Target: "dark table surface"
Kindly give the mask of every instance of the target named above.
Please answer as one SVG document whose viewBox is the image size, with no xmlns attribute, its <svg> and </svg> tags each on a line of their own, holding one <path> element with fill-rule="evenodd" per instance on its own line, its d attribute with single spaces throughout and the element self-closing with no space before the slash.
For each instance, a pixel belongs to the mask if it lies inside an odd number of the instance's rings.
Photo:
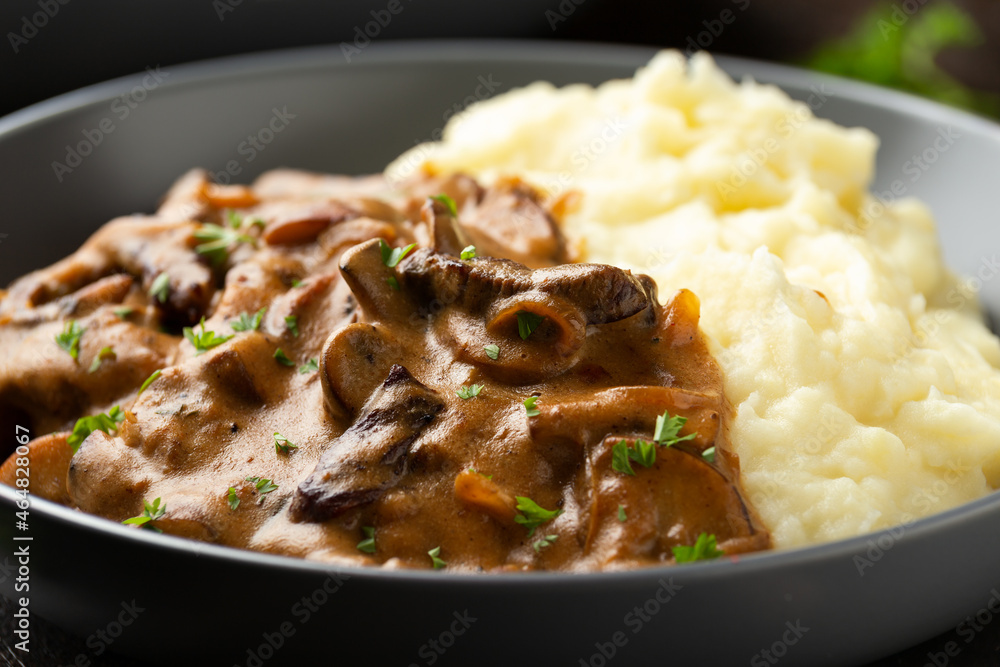
<svg viewBox="0 0 1000 667">
<path fill-rule="evenodd" d="M 68 667 L 72 665 L 87 665 L 91 667 L 154 667 L 151 663 L 105 653 L 98 658 L 87 646 L 85 640 L 70 635 L 37 617 L 33 618 L 32 629 L 31 654 L 14 649 L 12 609 L 11 602 L 0 595 L 0 665 L 23 667 Z M 866 667 L 921 667 L 928 665 L 936 667 L 981 667 L 1000 664 L 1000 616 L 985 623 L 970 641 L 966 642 L 969 632 L 958 633 L 952 630 L 892 656 L 871 663 Z"/>
</svg>

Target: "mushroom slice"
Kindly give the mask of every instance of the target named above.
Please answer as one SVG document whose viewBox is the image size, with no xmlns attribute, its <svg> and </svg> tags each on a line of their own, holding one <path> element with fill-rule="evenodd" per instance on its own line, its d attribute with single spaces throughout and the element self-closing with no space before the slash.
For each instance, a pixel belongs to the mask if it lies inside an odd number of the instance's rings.
<svg viewBox="0 0 1000 667">
<path fill-rule="evenodd" d="M 715 445 L 720 425 L 720 400 L 717 396 L 668 387 L 637 386 L 633 387 L 617 387 L 596 392 L 580 398 L 556 403 L 537 402 L 538 415 L 528 419 L 532 438 L 538 441 L 569 441 L 585 445 L 613 433 L 648 434 L 646 439 L 652 439 L 657 417 L 667 411 L 673 416 L 683 416 L 688 420 L 680 432 L 683 436 L 694 432 L 695 436 L 689 443 L 700 451 Z"/>
<path fill-rule="evenodd" d="M 381 326 L 363 323 L 352 323 L 334 332 L 325 344 L 321 359 L 321 377 L 327 408 L 331 415 L 343 414 L 342 408 L 346 408 L 348 415 L 356 415 L 374 391 L 378 389 L 378 378 L 384 378 L 390 373 L 394 359 L 400 359 L 402 348 L 392 335 Z"/>
<path fill-rule="evenodd" d="M 385 264 L 382 257 L 381 243 L 383 239 L 371 239 L 344 252 L 340 261 L 340 271 L 358 302 L 367 320 L 383 318 L 404 321 L 414 311 L 406 298 L 401 298 L 400 293 L 390 279 L 395 277 L 392 269 Z"/>
<path fill-rule="evenodd" d="M 255 217 L 263 220 L 266 224 L 262 234 L 264 241 L 270 245 L 293 245 L 312 242 L 325 230 L 330 226 L 358 215 L 346 206 L 337 202 L 327 202 L 322 204 L 313 204 L 306 206 L 293 206 L 282 203 L 258 208 L 254 213 Z"/>
<path fill-rule="evenodd" d="M 766 532 L 757 529 L 736 485 L 730 483 L 721 471 L 697 454 L 673 447 L 656 447 L 656 461 L 650 468 L 634 465 L 634 476 L 613 469 L 613 449 L 620 441 L 630 448 L 635 446 L 635 440 L 609 436 L 591 450 L 590 459 L 592 485 L 590 519 L 585 545 L 586 553 L 605 567 L 617 560 L 631 561 L 638 557 L 663 561 L 672 559 L 672 547 L 694 544 L 700 533 L 712 534 L 727 554 L 764 548 L 769 538 Z M 627 518 L 622 522 L 619 507 Z"/>
<path fill-rule="evenodd" d="M 420 248 L 399 264 L 400 284 L 410 289 L 425 303 L 452 304 L 471 313 L 486 313 L 500 300 L 522 292 L 533 292 L 562 299 L 570 303 L 582 313 L 586 324 L 604 324 L 628 318 L 656 304 L 655 287 L 651 280 L 638 278 L 629 271 L 606 265 L 588 264 L 574 264 L 533 270 L 509 260 L 481 257 L 466 261 Z"/>
<path fill-rule="evenodd" d="M 558 226 L 552 216 L 541 204 L 538 194 L 530 187 L 515 177 L 500 180 L 485 191 L 485 195 L 469 215 L 462 215 L 459 222 L 462 229 L 482 254 L 508 258 L 534 268 L 564 263 L 567 259 L 564 240 Z"/>
<path fill-rule="evenodd" d="M 457 224 L 448 206 L 438 199 L 428 198 L 420 210 L 421 219 L 428 227 L 434 243 L 434 248 L 437 252 L 444 253 L 454 256 L 459 256 L 468 243 L 468 239 Z"/>
<path fill-rule="evenodd" d="M 298 486 L 290 508 L 292 520 L 321 522 L 339 515 L 353 508 L 373 502 L 395 485 L 407 473 L 409 450 L 445 405 L 438 395 L 413 378 L 405 368 L 395 364 L 380 388 L 373 394 L 352 426 L 333 442 L 309 477 Z"/>
</svg>

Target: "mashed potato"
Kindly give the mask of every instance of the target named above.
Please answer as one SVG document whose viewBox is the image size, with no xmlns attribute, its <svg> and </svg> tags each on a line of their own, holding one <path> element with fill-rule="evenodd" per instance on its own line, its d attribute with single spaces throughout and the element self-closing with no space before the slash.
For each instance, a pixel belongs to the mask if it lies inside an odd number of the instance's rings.
<svg viewBox="0 0 1000 667">
<path fill-rule="evenodd" d="M 933 220 L 921 202 L 904 199 L 885 208 L 868 193 L 878 140 L 867 130 L 842 128 L 814 117 L 807 105 L 792 101 L 778 89 L 749 82 L 735 84 L 702 53 L 688 64 L 679 53 L 665 52 L 629 80 L 558 89 L 542 82 L 478 105 L 449 124 L 441 144 L 417 147 L 391 165 L 390 175 L 405 176 L 420 164 L 439 170 L 464 170 L 487 180 L 499 174 L 518 174 L 557 197 L 575 190 L 583 195 L 565 218 L 566 234 L 581 246 L 587 260 L 614 264 L 653 275 L 664 297 L 683 286 L 702 298 L 702 325 L 725 372 L 727 395 L 737 410 L 731 438 L 741 460 L 745 487 L 780 548 L 822 542 L 908 522 L 985 495 L 1000 483 L 1000 346 L 981 321 L 973 290 L 944 267 Z M 824 103 L 821 90 L 811 103 Z"/>
</svg>

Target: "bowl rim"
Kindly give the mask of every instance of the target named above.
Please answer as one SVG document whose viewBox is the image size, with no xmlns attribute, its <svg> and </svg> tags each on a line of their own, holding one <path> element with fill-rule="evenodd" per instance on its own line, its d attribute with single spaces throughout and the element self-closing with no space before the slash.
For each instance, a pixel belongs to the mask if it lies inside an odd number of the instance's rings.
<svg viewBox="0 0 1000 667">
<path fill-rule="evenodd" d="M 1000 515 L 1000 493 L 992 492 L 986 496 L 911 522 L 855 536 L 818 544 L 757 552 L 678 566 L 653 566 L 621 571 L 575 572 L 558 571 L 479 573 L 400 569 L 338 564 L 217 545 L 132 528 L 40 498 L 30 498 L 30 509 L 51 519 L 101 534 L 104 539 L 166 550 L 181 556 L 196 556 L 317 575 L 344 574 L 354 578 L 420 583 L 427 581 L 473 582 L 484 586 L 522 585 L 579 586 L 584 581 L 595 586 L 635 583 L 675 576 L 689 582 L 748 576 L 765 571 L 847 559 L 861 554 L 882 536 L 914 542 L 927 539 L 990 515 Z M 428 64 L 475 60 L 538 64 L 578 64 L 589 61 L 633 70 L 649 61 L 662 48 L 585 42 L 488 39 L 458 40 L 397 40 L 370 44 L 361 60 L 349 64 L 340 59 L 336 44 L 249 53 L 169 66 L 170 78 L 158 86 L 165 89 L 203 85 L 221 80 L 308 69 L 392 67 L 402 62 Z M 1000 147 L 1000 123 L 900 91 L 786 65 L 713 53 L 712 58 L 733 78 L 804 90 L 824 82 L 836 85 L 840 98 L 897 113 L 963 126 L 993 139 Z M 0 118 L 0 141 L 60 116 L 112 99 L 142 82 L 145 71 L 90 85 L 31 105 Z M 0 484 L 0 501 L 14 505 L 19 498 L 15 488 Z"/>
</svg>

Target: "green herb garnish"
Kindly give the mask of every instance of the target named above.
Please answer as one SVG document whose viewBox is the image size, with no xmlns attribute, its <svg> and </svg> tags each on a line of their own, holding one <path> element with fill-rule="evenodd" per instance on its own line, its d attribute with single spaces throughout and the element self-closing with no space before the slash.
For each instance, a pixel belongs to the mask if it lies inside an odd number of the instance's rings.
<svg viewBox="0 0 1000 667">
<path fill-rule="evenodd" d="M 240 499 L 237 495 L 234 487 L 229 487 L 228 492 L 227 500 L 229 506 L 231 510 L 236 510 L 240 503 Z"/>
<path fill-rule="evenodd" d="M 162 533 L 162 531 L 151 524 L 151 522 L 159 519 L 164 516 L 166 508 L 166 503 L 161 503 L 161 498 L 157 497 L 151 504 L 143 499 L 144 509 L 142 514 L 122 521 L 123 524 L 136 525 L 146 529 L 154 530 L 155 532 Z"/>
<path fill-rule="evenodd" d="M 375 530 L 374 527 L 368 526 L 363 526 L 362 531 L 366 538 L 362 540 L 357 544 L 357 549 L 363 552 L 370 554 L 374 553 L 376 549 L 374 535 Z"/>
<path fill-rule="evenodd" d="M 478 396 L 483 388 L 483 385 L 475 384 L 469 386 L 463 386 L 455 392 L 459 397 L 466 400 Z"/>
<path fill-rule="evenodd" d="M 379 238 L 382 259 L 383 263 L 389 268 L 393 268 L 417 245 L 414 243 L 402 248 L 392 248 L 383 240 Z"/>
<path fill-rule="evenodd" d="M 279 347 L 274 352 L 273 356 L 277 361 L 283 365 L 291 367 L 295 366 L 295 364 L 292 360 L 288 358 L 284 351 Z"/>
<path fill-rule="evenodd" d="M 192 327 L 183 327 L 183 336 L 192 344 L 196 351 L 196 357 L 213 348 L 224 343 L 234 337 L 233 335 L 223 336 L 219 336 L 213 331 L 205 330 L 205 319 L 203 316 L 200 321 L 201 333 L 196 335 Z"/>
<path fill-rule="evenodd" d="M 314 358 L 310 358 L 307 363 L 299 368 L 298 371 L 300 374 L 304 374 L 312 372 L 318 371 L 319 369 L 318 361 Z"/>
<path fill-rule="evenodd" d="M 682 437 L 677 436 L 680 430 L 687 421 L 687 418 L 680 416 L 670 416 L 668 411 L 665 410 L 663 414 L 657 417 L 654 435 L 655 442 L 661 446 L 668 447 L 683 441 L 691 440 L 696 437 L 697 433 L 692 433 Z"/>
<path fill-rule="evenodd" d="M 134 312 L 133 308 L 125 306 L 116 308 L 111 311 L 117 316 L 122 319 L 126 318 Z"/>
<path fill-rule="evenodd" d="M 107 414 L 101 413 L 95 415 L 79 418 L 75 424 L 72 433 L 67 439 L 67 443 L 75 454 L 84 440 L 94 431 L 99 430 L 109 434 L 112 430 L 117 430 L 117 425 L 124 420 L 124 413 L 119 406 L 114 406 Z"/>
<path fill-rule="evenodd" d="M 194 238 L 203 242 L 195 247 L 196 252 L 207 257 L 211 263 L 217 265 L 226 261 L 229 256 L 229 248 L 240 243 L 255 243 L 254 238 L 235 230 L 212 223 L 206 223 L 193 233 Z"/>
<path fill-rule="evenodd" d="M 143 383 L 138 391 L 137 396 L 142 394 L 145 389 L 146 389 L 154 382 L 159 378 L 162 372 L 162 369 L 158 369 L 151 374 Z"/>
<path fill-rule="evenodd" d="M 631 465 L 628 454 L 629 450 L 624 441 L 620 441 L 612 447 L 612 469 L 618 472 L 633 476 L 636 475 Z"/>
<path fill-rule="evenodd" d="M 499 355 L 500 350 L 498 346 L 494 344 L 484 346 L 484 349 L 488 357 L 492 360 L 497 360 Z"/>
<path fill-rule="evenodd" d="M 656 462 L 656 449 L 654 444 L 640 439 L 635 441 L 634 448 L 630 448 L 623 439 L 612 447 L 612 467 L 615 471 L 634 476 L 635 472 L 631 465 L 632 460 L 647 468 L 651 467 Z"/>
<path fill-rule="evenodd" d="M 170 290 L 170 279 L 167 272 L 162 272 L 155 278 L 148 291 L 149 296 L 154 298 L 161 303 L 166 303 Z"/>
<path fill-rule="evenodd" d="M 491 480 L 492 480 L 493 476 L 494 475 L 486 475 L 473 468 L 469 467 L 468 471 L 478 475 L 486 479 Z"/>
<path fill-rule="evenodd" d="M 294 337 L 299 337 L 299 331 L 298 327 L 297 316 L 290 315 L 284 317 L 284 321 L 288 330 L 291 331 Z"/>
<path fill-rule="evenodd" d="M 433 569 L 440 569 L 445 567 L 448 564 L 440 558 L 440 554 L 441 548 L 439 546 L 427 552 L 430 557 L 431 557 L 432 561 Z"/>
<path fill-rule="evenodd" d="M 710 463 L 714 463 L 715 460 L 716 448 L 713 446 L 708 448 L 702 452 L 702 456 L 704 460 Z"/>
<path fill-rule="evenodd" d="M 232 209 L 228 209 L 226 212 L 226 219 L 230 227 L 234 229 L 238 229 L 242 226 L 243 222 L 243 218 L 236 210 Z"/>
<path fill-rule="evenodd" d="M 533 333 L 546 317 L 530 312 L 521 310 L 516 313 L 518 324 L 518 331 L 520 336 L 523 340 L 527 340 L 529 336 Z"/>
<path fill-rule="evenodd" d="M 276 453 L 289 453 L 290 449 L 297 449 L 298 447 L 288 439 L 280 434 L 279 432 L 274 432 L 274 440 Z"/>
<path fill-rule="evenodd" d="M 542 538 L 538 540 L 533 543 L 533 547 L 537 554 L 541 549 L 551 545 L 555 542 L 559 535 L 553 534 L 549 534 L 551 535 L 546 535 Z"/>
<path fill-rule="evenodd" d="M 476 249 L 474 245 L 468 245 L 461 251 L 460 258 L 463 260 L 470 260 L 476 257 Z"/>
<path fill-rule="evenodd" d="M 240 312 L 238 320 L 230 322 L 231 327 L 234 331 L 241 332 L 253 330 L 258 330 L 267 308 L 262 306 L 252 317 L 246 312 Z"/>
<path fill-rule="evenodd" d="M 88 370 L 88 373 L 95 373 L 101 365 L 104 359 L 116 359 L 116 354 L 111 346 L 107 346 L 102 348 L 93 360 Z"/>
<path fill-rule="evenodd" d="M 676 546 L 671 549 L 677 563 L 683 563 L 716 559 L 725 553 L 717 548 L 716 536 L 712 534 L 701 533 L 693 546 Z"/>
<path fill-rule="evenodd" d="M 273 484 L 271 479 L 256 477 L 246 477 L 245 480 L 251 482 L 255 485 L 255 489 L 262 495 L 269 493 L 279 488 L 277 485 Z"/>
<path fill-rule="evenodd" d="M 617 516 L 619 521 L 624 523 L 627 519 L 627 517 L 624 505 L 619 504 L 618 507 Z"/>
<path fill-rule="evenodd" d="M 555 518 L 562 513 L 563 509 L 551 510 L 544 509 L 528 497 L 518 496 L 514 496 L 518 503 L 515 507 L 520 513 L 515 516 L 515 522 L 525 526 L 529 531 L 528 536 L 531 537 L 534 533 L 536 527 L 546 522 Z"/>
<path fill-rule="evenodd" d="M 532 396 L 522 402 L 526 409 L 526 413 L 528 417 L 532 417 L 540 415 L 540 411 L 536 407 L 537 396 Z"/>
<path fill-rule="evenodd" d="M 449 196 L 445 194 L 440 194 L 431 196 L 430 199 L 437 201 L 445 205 L 452 217 L 457 217 L 457 207 L 455 201 Z"/>
<path fill-rule="evenodd" d="M 390 276 L 386 278 L 386 283 L 395 291 L 400 291 L 400 286 L 398 280 L 395 276 Z"/>
<path fill-rule="evenodd" d="M 79 354 L 80 340 L 85 330 L 74 320 L 70 320 L 65 323 L 63 331 L 55 336 L 55 341 L 59 347 L 69 353 L 72 358 L 77 362 Z"/>
</svg>

